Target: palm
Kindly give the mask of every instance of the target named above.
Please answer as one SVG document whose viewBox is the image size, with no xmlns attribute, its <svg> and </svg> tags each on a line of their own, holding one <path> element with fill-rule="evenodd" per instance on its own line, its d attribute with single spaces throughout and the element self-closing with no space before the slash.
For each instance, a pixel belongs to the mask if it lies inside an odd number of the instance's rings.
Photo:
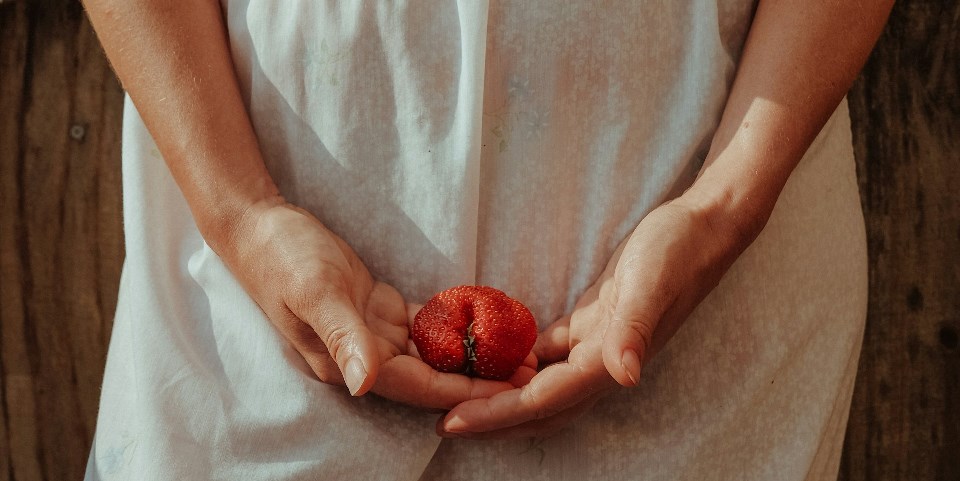
<svg viewBox="0 0 960 481">
<path fill-rule="evenodd" d="M 474 438 L 544 435 L 563 427 L 605 393 L 620 385 L 637 385 L 643 361 L 650 359 L 663 346 L 693 309 L 710 291 L 739 253 L 736 243 L 725 242 L 702 212 L 681 202 L 670 202 L 651 212 L 617 250 L 598 279 L 581 297 L 570 315 L 558 320 L 541 333 L 535 349 L 541 361 L 554 362 L 541 370 L 526 386 L 485 399 L 465 402 L 451 411 L 442 423 L 446 432 Z"/>
<path fill-rule="evenodd" d="M 308 212 L 290 205 L 280 205 L 263 212 L 250 230 L 243 249 L 229 259 L 232 269 L 272 322 L 302 356 L 311 370 L 324 383 L 345 385 L 344 373 L 350 360 L 361 358 L 366 373 L 360 382 L 354 381 L 353 390 L 360 394 L 369 390 L 384 397 L 409 404 L 431 408 L 449 408 L 468 399 L 488 396 L 521 385 L 534 374 L 530 366 L 508 383 L 468 378 L 462 375 L 438 373 L 419 359 L 409 340 L 408 328 L 418 307 L 407 304 L 396 289 L 373 278 L 358 256 L 343 240 L 327 229 Z"/>
<path fill-rule="evenodd" d="M 535 350 L 539 359 L 544 362 L 556 362 L 545 367 L 526 385 L 521 388 L 498 394 L 492 398 L 469 401 L 459 406 L 441 421 L 442 433 L 477 439 L 511 437 L 547 436 L 560 429 L 587 410 L 605 394 L 616 388 L 617 384 L 604 367 L 602 356 L 602 341 L 605 328 L 612 318 L 618 297 L 612 264 L 580 298 L 571 314 L 558 320 L 540 335 Z M 457 430 L 460 426 L 473 432 L 467 433 Z"/>
</svg>

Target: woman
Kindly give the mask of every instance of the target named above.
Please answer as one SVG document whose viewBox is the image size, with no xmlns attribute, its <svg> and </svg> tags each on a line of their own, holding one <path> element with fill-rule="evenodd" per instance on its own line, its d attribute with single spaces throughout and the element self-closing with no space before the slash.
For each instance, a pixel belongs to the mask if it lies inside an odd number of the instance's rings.
<svg viewBox="0 0 960 481">
<path fill-rule="evenodd" d="M 844 96 L 879 33 L 891 3 L 717 0 L 620 4 L 461 1 L 394 5 L 256 1 L 188 2 L 87 0 L 88 13 L 129 96 L 124 127 L 124 191 L 127 255 L 88 479 L 818 479 L 836 476 L 865 313 L 865 248 Z M 434 372 L 417 358 L 405 328 L 413 312 L 435 292 L 460 284 L 492 284 L 529 305 L 543 330 L 534 351 L 543 369 L 523 366 L 508 383 Z"/>
</svg>

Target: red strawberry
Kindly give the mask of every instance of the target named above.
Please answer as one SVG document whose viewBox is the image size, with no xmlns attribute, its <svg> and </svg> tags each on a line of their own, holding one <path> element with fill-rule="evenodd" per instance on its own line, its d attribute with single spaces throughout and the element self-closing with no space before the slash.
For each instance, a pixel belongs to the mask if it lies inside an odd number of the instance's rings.
<svg viewBox="0 0 960 481">
<path fill-rule="evenodd" d="M 511 377 L 532 349 L 537 336 L 537 327 L 532 314 L 523 304 L 505 295 L 502 291 L 487 286 L 459 286 L 444 291 L 431 298 L 416 315 L 412 331 L 412 338 L 423 361 L 440 372 L 460 372 L 488 379 L 505 380 Z"/>
</svg>

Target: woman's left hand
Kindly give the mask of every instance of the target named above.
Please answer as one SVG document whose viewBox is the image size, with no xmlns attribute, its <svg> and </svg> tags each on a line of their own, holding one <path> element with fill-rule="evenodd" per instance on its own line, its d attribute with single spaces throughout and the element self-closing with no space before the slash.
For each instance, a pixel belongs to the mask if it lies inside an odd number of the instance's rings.
<svg viewBox="0 0 960 481">
<path fill-rule="evenodd" d="M 603 396 L 622 386 L 634 386 L 639 382 L 641 367 L 658 352 L 702 299 L 715 287 L 724 273 L 752 238 L 728 223 L 719 222 L 709 211 L 680 197 L 652 211 L 619 247 L 598 279 L 580 298 L 571 314 L 556 321 L 540 334 L 534 350 L 541 362 L 565 361 L 549 365 L 537 373 L 527 385 L 486 398 L 466 401 L 458 405 L 437 423 L 437 432 L 442 436 L 474 439 L 549 436 L 571 422 Z"/>
</svg>

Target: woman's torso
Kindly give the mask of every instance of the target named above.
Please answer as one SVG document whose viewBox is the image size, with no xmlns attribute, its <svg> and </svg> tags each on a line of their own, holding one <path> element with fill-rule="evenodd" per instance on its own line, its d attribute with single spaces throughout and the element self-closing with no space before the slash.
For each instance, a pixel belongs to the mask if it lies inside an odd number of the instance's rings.
<svg viewBox="0 0 960 481">
<path fill-rule="evenodd" d="M 439 289 L 466 282 L 493 285 L 526 302 L 542 327 L 567 311 L 604 266 L 610 253 L 648 211 L 692 183 L 720 117 L 752 15 L 753 1 L 635 2 L 381 2 L 376 3 L 223 1 L 236 70 L 269 169 L 287 198 L 311 211 L 355 248 L 375 276 L 393 284 L 412 302 L 422 302 Z M 164 478 L 324 479 L 336 476 L 372 479 L 656 479 L 737 477 L 767 479 L 773 468 L 801 480 L 814 465 L 830 474 L 863 323 L 862 229 L 845 109 L 838 112 L 788 185 L 768 228 L 657 359 L 645 369 L 641 387 L 607 399 L 561 436 L 540 442 L 442 443 L 433 434 L 434 416 L 372 397 L 358 401 L 309 377 L 296 357 L 196 232 L 186 207 L 137 114 L 128 104 L 124 143 L 124 179 L 127 258 L 91 466 L 104 478 L 142 472 Z"/>
</svg>

